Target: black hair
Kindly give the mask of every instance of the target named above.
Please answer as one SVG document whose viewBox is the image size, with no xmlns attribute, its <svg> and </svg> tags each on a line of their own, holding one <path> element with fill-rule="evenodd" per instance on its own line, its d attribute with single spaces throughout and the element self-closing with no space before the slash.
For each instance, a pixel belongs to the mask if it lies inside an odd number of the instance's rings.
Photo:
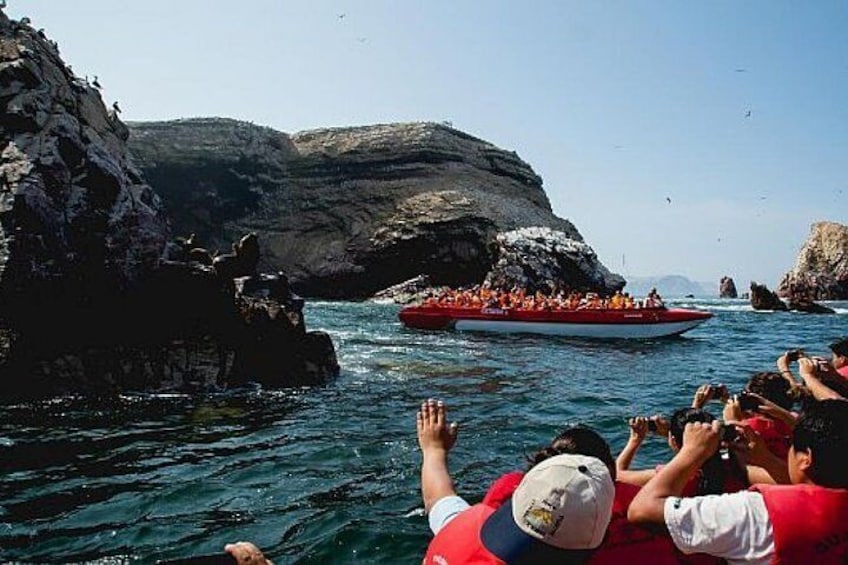
<svg viewBox="0 0 848 565">
<path fill-rule="evenodd" d="M 721 494 L 725 492 L 725 484 L 728 477 L 733 476 L 743 484 L 748 485 L 747 473 L 732 451 L 727 462 L 723 459 L 721 453 L 717 450 L 701 467 L 698 474 L 698 485 L 696 495 Z M 699 408 L 683 408 L 674 412 L 671 416 L 669 425 L 670 433 L 675 440 L 679 449 L 683 444 L 683 435 L 686 424 L 694 422 L 710 423 L 717 419 L 711 413 Z"/>
<path fill-rule="evenodd" d="M 848 475 L 845 471 L 844 460 L 845 454 L 848 450 L 848 401 L 842 400 L 830 399 L 811 403 L 796 423 L 794 430 L 792 446 L 796 452 L 809 450 L 812 455 L 812 465 L 807 474 L 816 484 L 824 487 L 844 489 L 848 487 Z"/>
<path fill-rule="evenodd" d="M 770 401 L 787 410 L 791 409 L 795 401 L 791 383 L 779 373 L 773 372 L 757 372 L 751 376 L 745 388 L 748 391 L 756 394 Z"/>
<path fill-rule="evenodd" d="M 582 425 L 578 425 L 567 429 L 556 436 L 548 446 L 527 457 L 528 463 L 528 470 L 550 457 L 563 454 L 577 454 L 594 457 L 602 461 L 610 470 L 611 475 L 614 480 L 616 467 L 609 444 L 596 432 L 590 428 Z"/>
</svg>

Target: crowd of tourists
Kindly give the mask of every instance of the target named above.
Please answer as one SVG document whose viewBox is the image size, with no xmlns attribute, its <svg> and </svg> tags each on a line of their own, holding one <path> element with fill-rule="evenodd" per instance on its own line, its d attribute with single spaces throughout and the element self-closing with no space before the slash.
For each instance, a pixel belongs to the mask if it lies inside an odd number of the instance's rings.
<svg viewBox="0 0 848 565">
<path fill-rule="evenodd" d="M 549 311 L 595 309 L 623 309 L 660 308 L 664 306 L 662 299 L 656 289 L 652 288 L 643 300 L 636 299 L 627 292 L 616 291 L 610 296 L 602 296 L 595 292 L 585 292 L 556 288 L 549 292 L 538 291 L 530 292 L 523 288 L 501 289 L 492 288 L 484 284 L 455 289 L 444 287 L 432 293 L 424 299 L 423 303 L 428 306 L 462 308 L 493 308 L 523 310 L 545 310 Z"/>
<path fill-rule="evenodd" d="M 724 384 L 701 384 L 689 405 L 675 409 L 669 416 L 635 417 L 628 421 L 629 439 L 616 458 L 603 436 L 585 425 L 567 428 L 527 459 L 526 467 L 495 478 L 480 503 L 472 504 L 456 493 L 448 465 L 448 454 L 455 446 L 460 428 L 448 419 L 447 404 L 433 398 L 422 403 L 415 417 L 421 456 L 421 496 L 433 537 L 424 555 L 423 565 L 588 563 L 593 564 L 848 564 L 848 347 L 848 337 L 831 344 L 832 358 L 808 357 L 801 350 L 788 351 L 776 359 L 776 370 L 754 373 L 740 393 L 732 395 Z M 630 466 L 641 445 L 651 436 L 664 439 L 669 447 L 668 462 L 652 468 L 634 469 Z M 254 544 L 241 542 L 225 547 L 239 565 L 271 564 Z"/>
<path fill-rule="evenodd" d="M 674 410 L 669 417 L 633 417 L 629 422 L 629 441 L 615 458 L 606 440 L 588 426 L 568 428 L 528 459 L 526 468 L 496 478 L 479 504 L 471 504 L 456 493 L 448 467 L 448 454 L 456 443 L 458 427 L 449 421 L 444 401 L 425 400 L 417 414 L 417 433 L 422 454 L 421 493 L 433 536 L 422 562 L 426 565 L 454 565 L 472 563 L 608 563 L 612 564 L 745 563 L 848 563 L 848 348 L 848 338 L 831 344 L 832 359 L 811 358 L 796 349 L 778 357 L 775 370 L 751 375 L 743 391 L 733 395 L 721 384 L 702 384 L 695 393 L 690 405 Z M 667 463 L 646 469 L 631 469 L 631 463 L 641 445 L 651 434 L 665 439 L 670 449 Z"/>
</svg>

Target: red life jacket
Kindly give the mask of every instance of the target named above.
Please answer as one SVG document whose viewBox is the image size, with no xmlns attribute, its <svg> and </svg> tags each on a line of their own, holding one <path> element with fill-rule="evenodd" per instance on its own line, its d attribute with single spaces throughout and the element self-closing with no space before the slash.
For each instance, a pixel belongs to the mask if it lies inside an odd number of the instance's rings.
<svg viewBox="0 0 848 565">
<path fill-rule="evenodd" d="M 791 485 L 757 485 L 750 488 L 761 493 L 772 525 L 776 554 L 772 561 L 773 565 L 802 563 L 842 565 L 848 562 L 848 489 L 833 489 L 807 484 Z"/>
<path fill-rule="evenodd" d="M 765 441 L 770 451 L 776 456 L 784 460 L 788 453 L 791 442 L 792 430 L 785 422 L 761 416 L 756 416 L 742 421 L 743 424 L 747 425 L 761 436 Z"/>
<path fill-rule="evenodd" d="M 518 486 L 524 475 L 524 472 L 514 471 L 501 476 L 491 485 L 481 503 L 497 508 L 510 499 L 513 493 Z"/>
<path fill-rule="evenodd" d="M 484 504 L 477 504 L 460 513 L 443 527 L 430 543 L 423 561 L 423 565 L 506 564 L 485 548 L 480 538 L 480 533 L 485 520 L 496 510 L 492 506 Z"/>
</svg>

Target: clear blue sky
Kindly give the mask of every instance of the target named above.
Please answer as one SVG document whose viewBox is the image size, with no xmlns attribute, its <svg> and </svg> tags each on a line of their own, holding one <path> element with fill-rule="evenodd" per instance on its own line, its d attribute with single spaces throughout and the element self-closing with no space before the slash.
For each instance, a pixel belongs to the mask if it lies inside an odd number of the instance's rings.
<svg viewBox="0 0 848 565">
<path fill-rule="evenodd" d="M 848 3 L 841 1 L 564 1 L 363 0 L 359 1 L 221 1 L 8 0 L 7 15 L 27 16 L 59 43 L 62 55 L 79 76 L 98 76 L 107 105 L 118 99 L 124 120 L 159 120 L 199 116 L 229 116 L 291 132 L 312 128 L 405 121 L 444 121 L 520 155 L 541 175 L 555 213 L 574 222 L 608 267 L 625 275 L 679 274 L 716 285 L 721 275 L 731 275 L 743 290 L 751 279 L 773 287 L 793 264 L 814 220 L 846 222 L 845 204 L 848 193 Z"/>
</svg>

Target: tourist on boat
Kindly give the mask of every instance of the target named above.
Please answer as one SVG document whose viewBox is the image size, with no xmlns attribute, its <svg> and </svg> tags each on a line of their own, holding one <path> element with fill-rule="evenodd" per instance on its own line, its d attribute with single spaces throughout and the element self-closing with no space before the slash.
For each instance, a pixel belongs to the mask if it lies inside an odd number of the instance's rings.
<svg viewBox="0 0 848 565">
<path fill-rule="evenodd" d="M 743 463 L 730 451 L 725 459 L 722 453 L 716 451 L 690 478 L 683 491 L 690 496 L 706 494 L 718 494 L 738 491 L 749 487 L 747 471 Z M 628 423 L 631 431 L 629 439 L 616 461 L 618 481 L 642 487 L 662 469 L 663 464 L 651 469 L 631 470 L 629 466 L 648 433 L 648 420 L 644 418 L 633 418 Z M 660 419 L 655 420 L 660 424 L 656 427 L 660 435 L 664 433 L 670 448 L 674 453 L 679 452 L 683 445 L 685 425 L 692 422 L 713 422 L 716 418 L 704 409 L 687 407 L 678 410 L 673 413 L 667 424 Z"/>
<path fill-rule="evenodd" d="M 448 423 L 445 403 L 430 400 L 422 404 L 416 418 L 418 438 L 422 452 L 421 489 L 424 505 L 434 537 L 423 560 L 424 564 L 500 563 L 520 561 L 530 563 L 565 562 L 582 562 L 603 540 L 610 520 L 614 496 L 614 486 L 610 468 L 596 457 L 569 453 L 548 457 L 531 468 L 522 479 L 508 501 L 497 508 L 481 503 L 472 506 L 456 494 L 447 464 L 447 454 L 455 444 L 457 427 Z"/>
<path fill-rule="evenodd" d="M 793 350 L 785 353 L 776 359 L 776 364 L 780 373 L 792 386 L 802 405 L 809 399 L 848 398 L 848 380 L 840 375 L 834 361 L 819 357 L 809 357 L 801 350 Z M 792 362 L 797 362 L 800 375 L 798 380 L 790 368 Z"/>
<path fill-rule="evenodd" d="M 699 565 L 715 562 L 714 558 L 700 554 L 698 562 L 682 556 L 673 544 L 668 534 L 652 527 L 631 523 L 627 519 L 627 509 L 640 488 L 615 480 L 615 495 L 610 522 L 604 540 L 588 559 L 587 563 L 591 565 L 613 565 L 624 563 L 631 565 L 678 565 L 682 562 L 695 562 Z M 594 431 L 584 426 L 574 426 L 557 435 L 550 444 L 527 458 L 528 469 L 547 458 L 567 453 L 573 453 L 596 456 L 614 471 L 615 466 L 608 443 Z M 513 471 L 503 475 L 491 484 L 481 503 L 497 508 L 510 500 L 513 493 L 524 477 L 525 471 Z"/>
<path fill-rule="evenodd" d="M 771 451 L 778 457 L 785 459 L 791 443 L 792 430 L 798 417 L 792 410 L 796 397 L 792 385 L 777 372 L 759 372 L 752 375 L 745 387 L 743 393 L 725 404 L 724 421 L 741 423 L 762 436 Z"/>
<path fill-rule="evenodd" d="M 665 306 L 656 288 L 652 287 L 647 295 L 644 300 L 643 305 L 646 308 L 661 308 Z"/>
<path fill-rule="evenodd" d="M 832 359 L 831 363 L 838 373 L 844 378 L 848 379 L 848 338 L 843 338 L 829 345 L 832 352 Z"/>
<path fill-rule="evenodd" d="M 684 497 L 685 480 L 714 455 L 721 443 L 722 426 L 719 421 L 687 423 L 684 433 L 683 447 L 665 467 L 641 489 L 630 505 L 628 516 L 632 522 L 665 525 L 676 546 L 683 552 L 702 552 L 726 559 L 731 565 L 745 563 L 812 563 L 838 564 L 848 562 L 848 475 L 845 471 L 844 457 L 848 450 L 848 402 L 841 400 L 824 400 L 810 405 L 796 423 L 787 462 L 790 485 L 758 485 L 748 490 L 721 496 Z M 743 441 L 738 449 L 747 449 Z"/>
</svg>

